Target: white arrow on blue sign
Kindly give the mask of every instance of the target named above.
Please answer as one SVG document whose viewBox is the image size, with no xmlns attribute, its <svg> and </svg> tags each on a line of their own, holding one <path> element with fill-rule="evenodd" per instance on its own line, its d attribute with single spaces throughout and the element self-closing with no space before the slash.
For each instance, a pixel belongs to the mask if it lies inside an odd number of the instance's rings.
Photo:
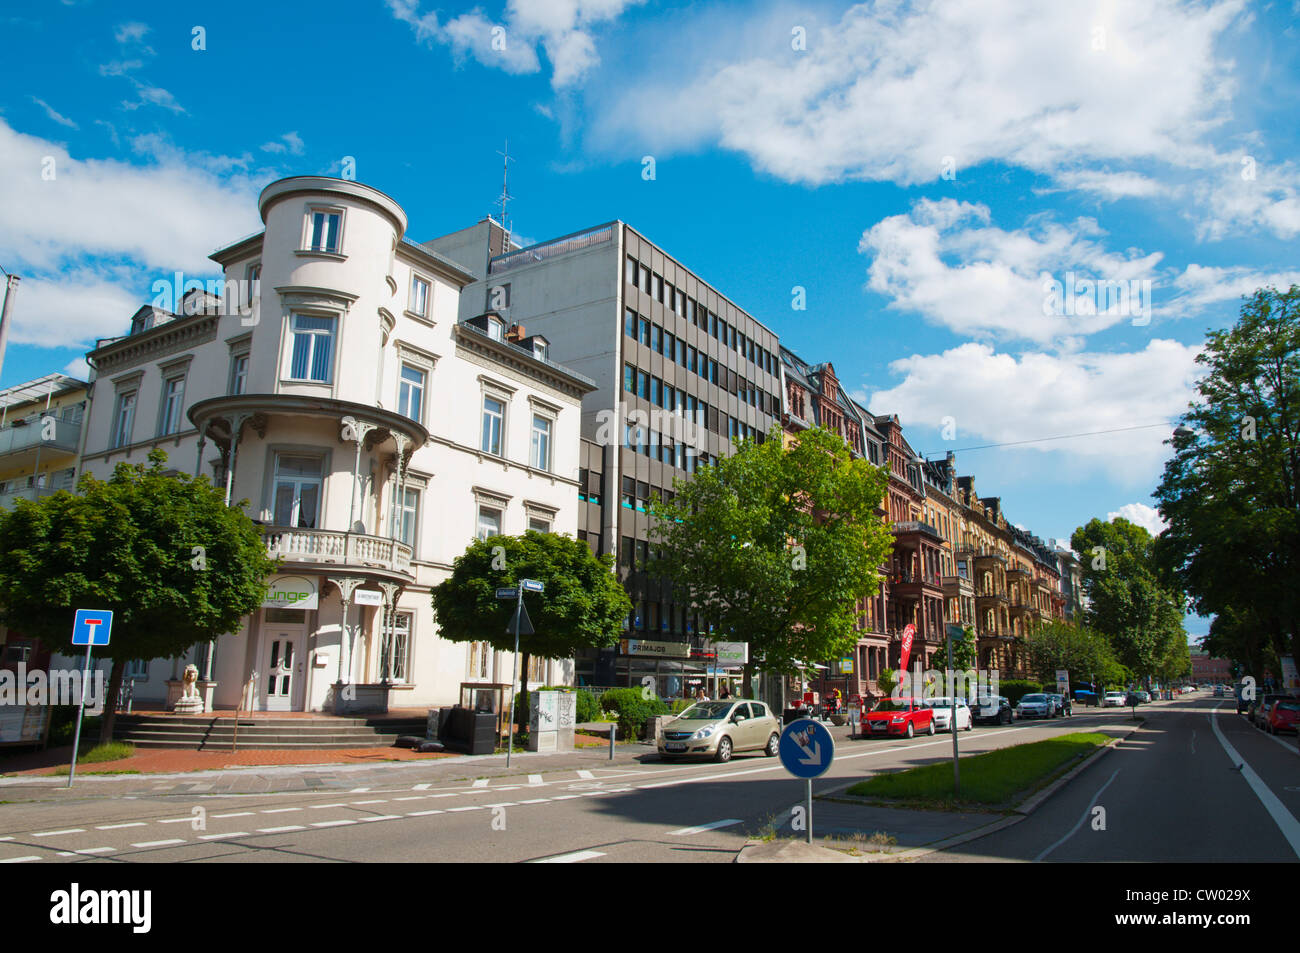
<svg viewBox="0 0 1300 953">
<path fill-rule="evenodd" d="M 78 609 L 75 613 L 74 628 L 71 641 L 73 645 L 104 646 L 109 645 L 113 616 L 113 612 L 109 610 Z"/>
<path fill-rule="evenodd" d="M 830 768 L 834 755 L 834 741 L 829 731 L 820 723 L 812 719 L 798 719 L 786 727 L 780 738 L 779 755 L 781 762 L 788 772 L 799 778 L 810 779 L 818 777 Z"/>
</svg>

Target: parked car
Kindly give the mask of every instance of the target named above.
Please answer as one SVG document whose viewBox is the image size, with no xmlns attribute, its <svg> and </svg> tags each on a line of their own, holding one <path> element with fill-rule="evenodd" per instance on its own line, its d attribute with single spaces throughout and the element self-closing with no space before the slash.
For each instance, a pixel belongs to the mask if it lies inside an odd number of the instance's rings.
<svg viewBox="0 0 1300 953">
<path fill-rule="evenodd" d="M 882 700 L 870 711 L 861 716 L 861 730 L 864 735 L 899 735 L 911 738 L 920 731 L 933 736 L 936 732 L 934 710 L 926 706 L 923 700 L 911 698 L 891 699 L 887 698 Z"/>
<path fill-rule="evenodd" d="M 1004 696 L 984 696 L 976 699 L 976 704 L 971 707 L 973 719 L 977 723 L 1010 724 L 1014 719 L 1015 715 L 1009 699 Z"/>
<path fill-rule="evenodd" d="M 937 697 L 925 699 L 925 705 L 933 710 L 935 728 L 939 731 L 947 731 L 951 729 L 950 720 L 952 716 L 952 705 L 953 701 L 951 697 Z M 969 707 L 964 699 L 958 698 L 956 702 L 956 723 L 958 730 L 971 730 L 973 723 L 973 717 Z"/>
<path fill-rule="evenodd" d="M 1139 704 L 1145 704 L 1151 702 L 1151 694 L 1145 690 L 1138 690 L 1133 693 L 1137 696 Z"/>
<path fill-rule="evenodd" d="M 1218 698 L 1223 698 L 1226 694 L 1225 687 L 1221 685 L 1216 685 L 1214 688 L 1214 692 L 1213 697 Z"/>
<path fill-rule="evenodd" d="M 1107 691 L 1103 697 L 1101 703 L 1101 707 L 1123 707 L 1126 703 L 1126 693 L 1118 691 Z"/>
<path fill-rule="evenodd" d="M 1265 728 L 1269 733 L 1275 735 L 1281 732 L 1296 732 L 1300 723 L 1300 699 L 1292 697 L 1278 698 L 1269 708 Z"/>
<path fill-rule="evenodd" d="M 761 751 L 768 757 L 775 757 L 778 753 L 781 725 L 765 704 L 757 701 L 728 699 L 717 701 L 699 702 L 689 707 L 665 726 L 658 744 L 660 757 L 710 757 L 719 762 L 729 762 L 734 752 Z"/>
<path fill-rule="evenodd" d="M 1269 708 L 1278 700 L 1293 697 L 1282 693 L 1269 693 L 1258 697 L 1249 707 L 1247 714 L 1248 720 L 1254 726 L 1261 729 L 1265 729 Z"/>
<path fill-rule="evenodd" d="M 1064 695 L 1057 693 L 1053 693 L 1048 695 L 1052 702 L 1053 706 L 1053 717 L 1064 716 L 1068 713 L 1067 699 Z"/>
<path fill-rule="evenodd" d="M 1023 696 L 1015 709 L 1015 713 L 1018 718 L 1049 718 L 1053 716 L 1054 706 L 1048 695 L 1041 693 L 1031 693 Z"/>
</svg>

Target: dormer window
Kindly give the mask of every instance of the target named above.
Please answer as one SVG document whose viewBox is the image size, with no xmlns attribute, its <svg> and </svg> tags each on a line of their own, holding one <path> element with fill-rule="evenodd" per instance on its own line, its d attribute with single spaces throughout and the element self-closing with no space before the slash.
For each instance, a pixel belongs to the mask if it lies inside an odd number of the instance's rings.
<svg viewBox="0 0 1300 953">
<path fill-rule="evenodd" d="M 488 333 L 489 337 L 496 341 L 504 341 L 505 324 L 500 318 L 490 317 L 487 323 Z"/>
<path fill-rule="evenodd" d="M 545 362 L 548 358 L 548 343 L 541 341 L 535 341 L 533 347 L 534 357 Z"/>
</svg>

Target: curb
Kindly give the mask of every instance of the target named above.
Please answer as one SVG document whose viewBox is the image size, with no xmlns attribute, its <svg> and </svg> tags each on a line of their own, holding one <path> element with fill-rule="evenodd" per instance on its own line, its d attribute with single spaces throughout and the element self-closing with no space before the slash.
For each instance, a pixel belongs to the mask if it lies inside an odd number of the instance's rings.
<svg viewBox="0 0 1300 953">
<path fill-rule="evenodd" d="M 1065 774 L 1015 807 L 1013 815 L 934 843 L 891 854 L 872 856 L 848 857 L 851 861 L 861 863 L 884 863 L 909 861 L 984 837 L 1015 825 L 1025 820 L 1062 787 L 1123 741 L 1145 726 L 1145 722 L 1131 726 L 1127 732 L 1102 746 Z M 749 848 L 764 845 L 764 841 L 748 840 L 738 853 L 734 862 L 754 862 L 741 859 Z M 853 781 L 818 796 L 841 803 L 849 803 L 848 799 L 828 797 L 858 782 Z"/>
</svg>

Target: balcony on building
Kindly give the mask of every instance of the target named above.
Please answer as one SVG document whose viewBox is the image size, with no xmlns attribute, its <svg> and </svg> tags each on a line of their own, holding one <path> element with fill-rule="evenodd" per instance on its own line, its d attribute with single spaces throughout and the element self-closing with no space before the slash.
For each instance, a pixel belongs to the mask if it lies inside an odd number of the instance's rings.
<svg viewBox="0 0 1300 953">
<path fill-rule="evenodd" d="M 33 467 L 37 461 L 38 454 L 75 454 L 79 448 L 82 425 L 80 414 L 73 419 L 67 419 L 52 412 L 34 414 L 10 421 L 0 428 L 0 463 L 5 469 Z"/>
</svg>

